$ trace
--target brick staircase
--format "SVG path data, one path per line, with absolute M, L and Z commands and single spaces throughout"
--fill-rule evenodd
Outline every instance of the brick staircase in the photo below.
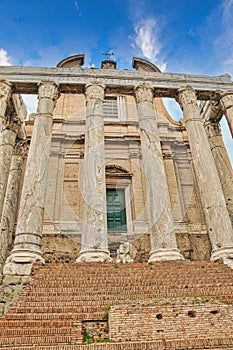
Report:
M 183 339 L 164 340 L 166 339 L 144 341 L 140 340 L 131 342 L 83 344 L 83 322 L 103 320 L 106 315 L 106 311 L 110 304 L 125 304 L 143 300 L 158 298 L 201 297 L 205 296 L 233 306 L 233 270 L 219 262 L 215 263 L 209 262 L 174 261 L 176 262 L 161 262 L 154 265 L 142 264 L 117 265 L 111 264 L 80 264 L 76 263 L 70 264 L 48 264 L 44 266 L 35 266 L 34 277 L 30 284 L 25 288 L 8 313 L 0 318 L 0 349 L 72 349 L 79 350 L 84 349 L 115 350 L 132 349 L 136 350 L 155 349 L 233 349 L 233 332 L 225 337 L 218 337 L 214 333 L 211 339 L 205 337 L 205 323 L 197 336 L 197 334 L 191 339 L 184 333 Z

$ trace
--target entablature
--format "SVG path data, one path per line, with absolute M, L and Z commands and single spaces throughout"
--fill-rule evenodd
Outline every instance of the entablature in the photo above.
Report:
M 37 84 L 42 81 L 52 81 L 58 83 L 62 93 L 84 93 L 84 85 L 97 82 L 106 85 L 108 91 L 119 93 L 133 94 L 135 86 L 147 83 L 151 84 L 154 89 L 154 96 L 159 97 L 176 97 L 178 89 L 184 88 L 188 86 L 196 90 L 198 99 L 202 100 L 213 99 L 217 98 L 220 92 L 229 90 L 233 90 L 233 84 L 230 75 L 212 76 L 186 74 L 168 73 L 122 70 L 112 70 L 89 68 L 66 68 L 58 67 L 54 68 L 42 67 L 36 67 L 2 66 L 0 69 L 0 80 L 7 80 L 13 84 L 14 93 L 25 94 L 35 94 L 38 90 Z

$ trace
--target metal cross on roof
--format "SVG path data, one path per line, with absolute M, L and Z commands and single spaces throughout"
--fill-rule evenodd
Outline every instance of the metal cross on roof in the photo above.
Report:
M 111 50 L 107 50 L 103 53 L 101 54 L 105 56 L 106 56 L 107 59 L 111 59 L 109 58 L 114 55 L 114 52 Z

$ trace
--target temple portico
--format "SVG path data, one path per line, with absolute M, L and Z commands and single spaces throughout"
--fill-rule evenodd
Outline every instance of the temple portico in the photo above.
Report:
M 0 213 L 2 217 L 1 234 L 1 266 L 5 260 L 4 274 L 29 275 L 34 261 L 43 261 L 42 239 L 45 229 L 56 225 L 56 235 L 63 234 L 76 239 L 82 245 L 75 259 L 79 262 L 109 262 L 122 244 L 139 244 L 145 235 L 150 235 L 150 253 L 147 260 L 150 264 L 160 260 L 175 260 L 187 258 L 188 242 L 198 238 L 206 251 L 211 247 L 210 260 L 222 260 L 232 268 L 233 250 L 232 168 L 219 129 L 219 123 L 224 113 L 233 135 L 233 84 L 229 75 L 214 77 L 184 74 L 161 73 L 156 66 L 142 59 L 133 59 L 136 71 L 120 70 L 110 61 L 103 63 L 101 69 L 79 68 L 83 61 L 83 55 L 77 55 L 62 61 L 56 68 L 24 67 L 0 67 L 0 117 L 1 121 L 0 156 L 1 175 L 0 184 Z M 20 116 L 13 102 L 16 96 L 27 94 L 38 94 L 38 109 L 34 117 L 25 122 L 25 116 Z M 162 104 L 162 97 L 175 98 L 179 103 L 183 112 L 183 121 L 175 122 Z M 11 253 L 6 252 L 10 245 L 14 245 Z M 171 156 L 167 162 L 166 149 Z

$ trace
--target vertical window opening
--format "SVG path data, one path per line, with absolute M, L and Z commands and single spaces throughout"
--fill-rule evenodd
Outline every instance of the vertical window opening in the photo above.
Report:
M 126 220 L 125 197 L 125 190 L 123 189 L 107 189 L 107 223 L 108 231 L 115 232 L 125 232 L 127 231 Z

